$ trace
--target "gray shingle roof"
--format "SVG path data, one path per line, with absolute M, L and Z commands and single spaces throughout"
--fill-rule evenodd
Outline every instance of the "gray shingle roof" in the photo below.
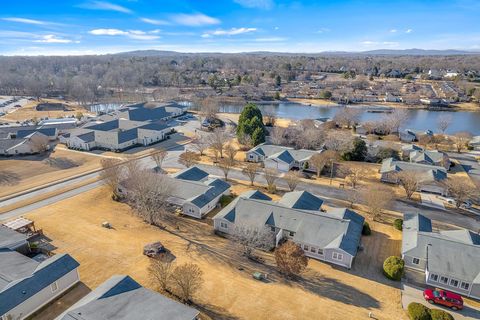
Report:
M 117 275 L 112 277 L 98 287 L 71 307 L 63 314 L 56 319 L 59 320 L 125 320 L 134 319 L 169 320 L 193 320 L 200 313 L 194 309 L 166 297 L 160 294 L 144 288 L 130 277 Z
M 429 164 L 423 164 L 407 162 L 394 160 L 392 157 L 387 159 L 383 160 L 380 171 L 380 173 L 384 173 L 406 171 L 415 171 L 421 183 L 422 182 L 441 181 L 447 178 L 447 172 L 444 167 L 428 165 Z
M 39 132 L 49 137 L 51 137 L 55 136 L 57 129 L 55 128 L 36 128 L 38 129 L 19 130 L 18 130 L 16 134 L 17 138 L 24 138 L 31 134 L 35 132 Z
M 426 162 L 433 165 L 437 164 L 442 162 L 445 156 L 445 153 L 434 150 L 427 150 L 425 151 L 419 150 L 410 153 L 410 161 L 413 162 Z
M 318 151 L 301 149 L 295 150 L 290 147 L 275 145 L 265 143 L 257 146 L 248 151 L 257 153 L 265 157 L 273 159 L 278 159 L 284 162 L 289 163 L 293 162 L 294 160 L 299 161 L 307 160 L 314 154 L 320 152 Z
M 4 314 L 18 305 L 25 301 L 69 272 L 78 268 L 79 264 L 69 254 L 58 254 L 40 263 L 26 257 L 21 254 L 14 251 L 4 249 L 0 249 L 0 314 Z
M 418 214 L 405 214 L 402 242 L 402 254 L 423 259 L 427 259 L 427 245 L 428 247 L 428 268 L 431 273 L 443 274 L 461 280 L 472 282 L 480 283 L 480 250 L 478 234 L 473 233 L 467 230 L 442 231 L 441 233 L 432 232 L 430 219 Z
M 278 202 L 290 208 L 305 210 L 310 210 L 319 211 L 324 201 L 320 198 L 312 194 L 307 191 L 296 191 L 292 192 L 285 193 L 283 197 Z
M 225 219 L 237 225 L 258 228 L 268 225 L 289 231 L 295 232 L 293 239 L 295 241 L 306 243 L 323 248 L 329 247 L 341 249 L 350 254 L 355 255 L 358 247 L 364 220 L 361 216 L 350 210 L 338 211 L 333 210 L 331 214 L 318 211 L 314 213 L 299 209 L 290 208 L 279 202 L 275 202 L 267 200 L 260 200 L 246 197 L 242 194 L 226 207 L 217 214 L 213 219 Z
M 89 132 L 85 133 L 84 133 L 80 135 L 76 136 L 83 141 L 88 143 L 89 142 L 95 141 L 95 135 L 94 131 Z
M 219 179 L 214 179 L 205 183 L 210 187 L 206 192 L 192 198 L 188 200 L 195 205 L 200 208 L 202 208 L 224 192 L 230 188 L 230 184 L 226 183 L 226 182 Z
M 20 233 L 3 226 L 0 225 L 0 249 L 5 248 L 12 249 L 12 250 L 20 245 L 25 244 L 28 238 L 25 234 Z
M 192 167 L 182 170 L 172 175 L 174 177 L 177 179 L 180 179 L 194 181 L 199 181 L 205 179 L 209 174 L 203 170 L 195 166 L 192 166 Z

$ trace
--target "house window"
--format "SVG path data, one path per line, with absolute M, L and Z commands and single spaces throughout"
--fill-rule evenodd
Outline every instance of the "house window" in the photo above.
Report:
M 455 279 L 450 279 L 450 281 L 449 285 L 453 287 L 458 287 L 459 285 L 459 281 Z
M 249 157 L 251 159 L 253 159 L 254 158 L 252 154 L 250 154 Z
M 323 249 L 318 249 L 318 253 L 319 255 L 323 255 Z
M 56 280 L 55 282 L 53 282 L 50 286 L 52 293 L 56 292 L 58 289 L 58 284 Z
M 311 246 L 310 250 L 312 253 L 316 253 L 316 248 L 312 247 Z
M 275 227 L 272 226 L 271 229 L 272 232 L 275 232 Z
M 224 229 L 228 228 L 228 227 L 227 223 L 223 222 L 220 223 L 221 228 L 226 228 Z
M 309 246 L 308 245 L 304 245 L 304 250 L 307 251 L 309 250 Z
M 449 277 L 441 276 L 440 279 L 440 283 L 445 284 L 447 284 L 449 279 L 447 278 Z
M 413 257 L 412 262 L 414 265 L 418 265 L 420 261 L 419 258 L 414 258 Z
M 438 281 L 438 275 L 436 274 L 432 274 L 434 273 L 430 274 L 430 277 L 429 277 L 431 281 L 439 282 Z
M 462 280 L 460 287 L 460 288 L 465 290 L 469 290 L 469 288 L 470 284 L 466 282 L 463 282 Z
M 336 260 L 342 261 L 343 259 L 343 254 L 335 252 L 333 252 L 332 257 L 335 261 Z
M 295 232 L 290 231 L 289 234 L 292 238 L 295 234 Z

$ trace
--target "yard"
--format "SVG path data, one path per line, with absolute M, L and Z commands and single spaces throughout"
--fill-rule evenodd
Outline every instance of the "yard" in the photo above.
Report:
M 89 153 L 76 152 L 62 149 L 57 146 L 54 152 L 43 155 L 38 155 L 24 156 L 12 158 L 0 158 L 0 197 L 7 196 L 25 190 L 45 184 L 99 168 L 101 157 L 89 154 Z
M 146 224 L 132 214 L 128 205 L 113 202 L 105 189 L 99 188 L 32 212 L 27 216 L 52 239 L 57 252 L 67 252 L 80 262 L 81 279 L 86 286 L 94 288 L 114 274 L 128 274 L 147 287 L 153 288 L 147 272 L 149 261 L 142 253 L 143 244 L 154 241 L 161 241 L 175 256 L 179 263 L 190 261 L 199 265 L 203 271 L 205 283 L 195 300 L 199 309 L 214 319 L 358 319 L 367 318 L 370 311 L 379 319 L 405 319 L 400 303 L 400 291 L 397 284 L 385 279 L 381 273 L 381 265 L 385 257 L 399 253 L 401 233 L 388 226 L 374 223 L 372 236 L 363 239 L 365 249 L 359 254 L 351 271 L 310 259 L 307 271 L 299 281 L 287 282 L 274 270 L 272 254 L 264 254 L 265 264 L 256 264 L 242 257 L 230 241 L 214 235 L 211 228 L 206 222 L 180 218 L 177 229 L 162 230 Z M 253 280 L 250 273 L 257 271 L 269 272 L 271 280 L 267 283 Z M 104 229 L 100 224 L 107 220 L 113 225 L 113 229 Z M 48 319 L 48 309 L 36 319 Z

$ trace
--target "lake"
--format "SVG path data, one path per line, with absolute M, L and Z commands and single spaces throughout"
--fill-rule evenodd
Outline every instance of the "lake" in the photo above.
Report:
M 480 135 L 480 112 L 470 111 L 436 111 L 420 109 L 408 109 L 409 119 L 402 129 L 425 130 L 429 129 L 437 133 L 437 120 L 440 115 L 447 113 L 452 116 L 452 122 L 446 132 L 450 134 L 461 131 L 467 131 L 475 135 Z M 278 118 L 286 118 L 298 120 L 305 119 L 314 119 L 327 117 L 332 118 L 338 110 L 343 107 L 337 106 L 311 106 L 295 103 L 281 103 L 277 104 L 262 104 L 258 105 L 261 110 L 265 108 L 270 108 L 275 111 Z M 382 119 L 387 114 L 383 113 L 377 113 L 363 112 L 361 116 L 361 122 L 365 121 Z M 244 105 L 223 105 L 220 111 L 227 113 L 240 113 Z M 364 106 L 351 106 L 351 107 L 364 109 Z

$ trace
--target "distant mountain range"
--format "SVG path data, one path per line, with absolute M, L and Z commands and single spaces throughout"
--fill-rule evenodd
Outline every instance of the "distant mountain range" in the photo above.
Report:
M 382 49 L 356 52 L 338 51 L 328 51 L 316 53 L 293 53 L 277 52 L 261 51 L 251 52 L 229 53 L 212 52 L 194 53 L 188 53 L 172 51 L 150 50 L 141 50 L 118 53 L 114 55 L 127 56 L 140 56 L 147 57 L 160 56 L 158 57 L 201 55 L 205 56 L 212 55 L 236 55 L 240 54 L 257 55 L 294 56 L 298 55 L 309 56 L 323 56 L 327 55 L 332 56 L 337 55 L 341 56 L 370 55 L 378 55 L 401 56 L 411 55 L 414 56 L 437 56 L 460 55 L 480 55 L 480 51 L 468 51 L 448 49 L 446 50 L 429 50 L 412 48 L 412 49 L 397 50 L 389 49 Z

